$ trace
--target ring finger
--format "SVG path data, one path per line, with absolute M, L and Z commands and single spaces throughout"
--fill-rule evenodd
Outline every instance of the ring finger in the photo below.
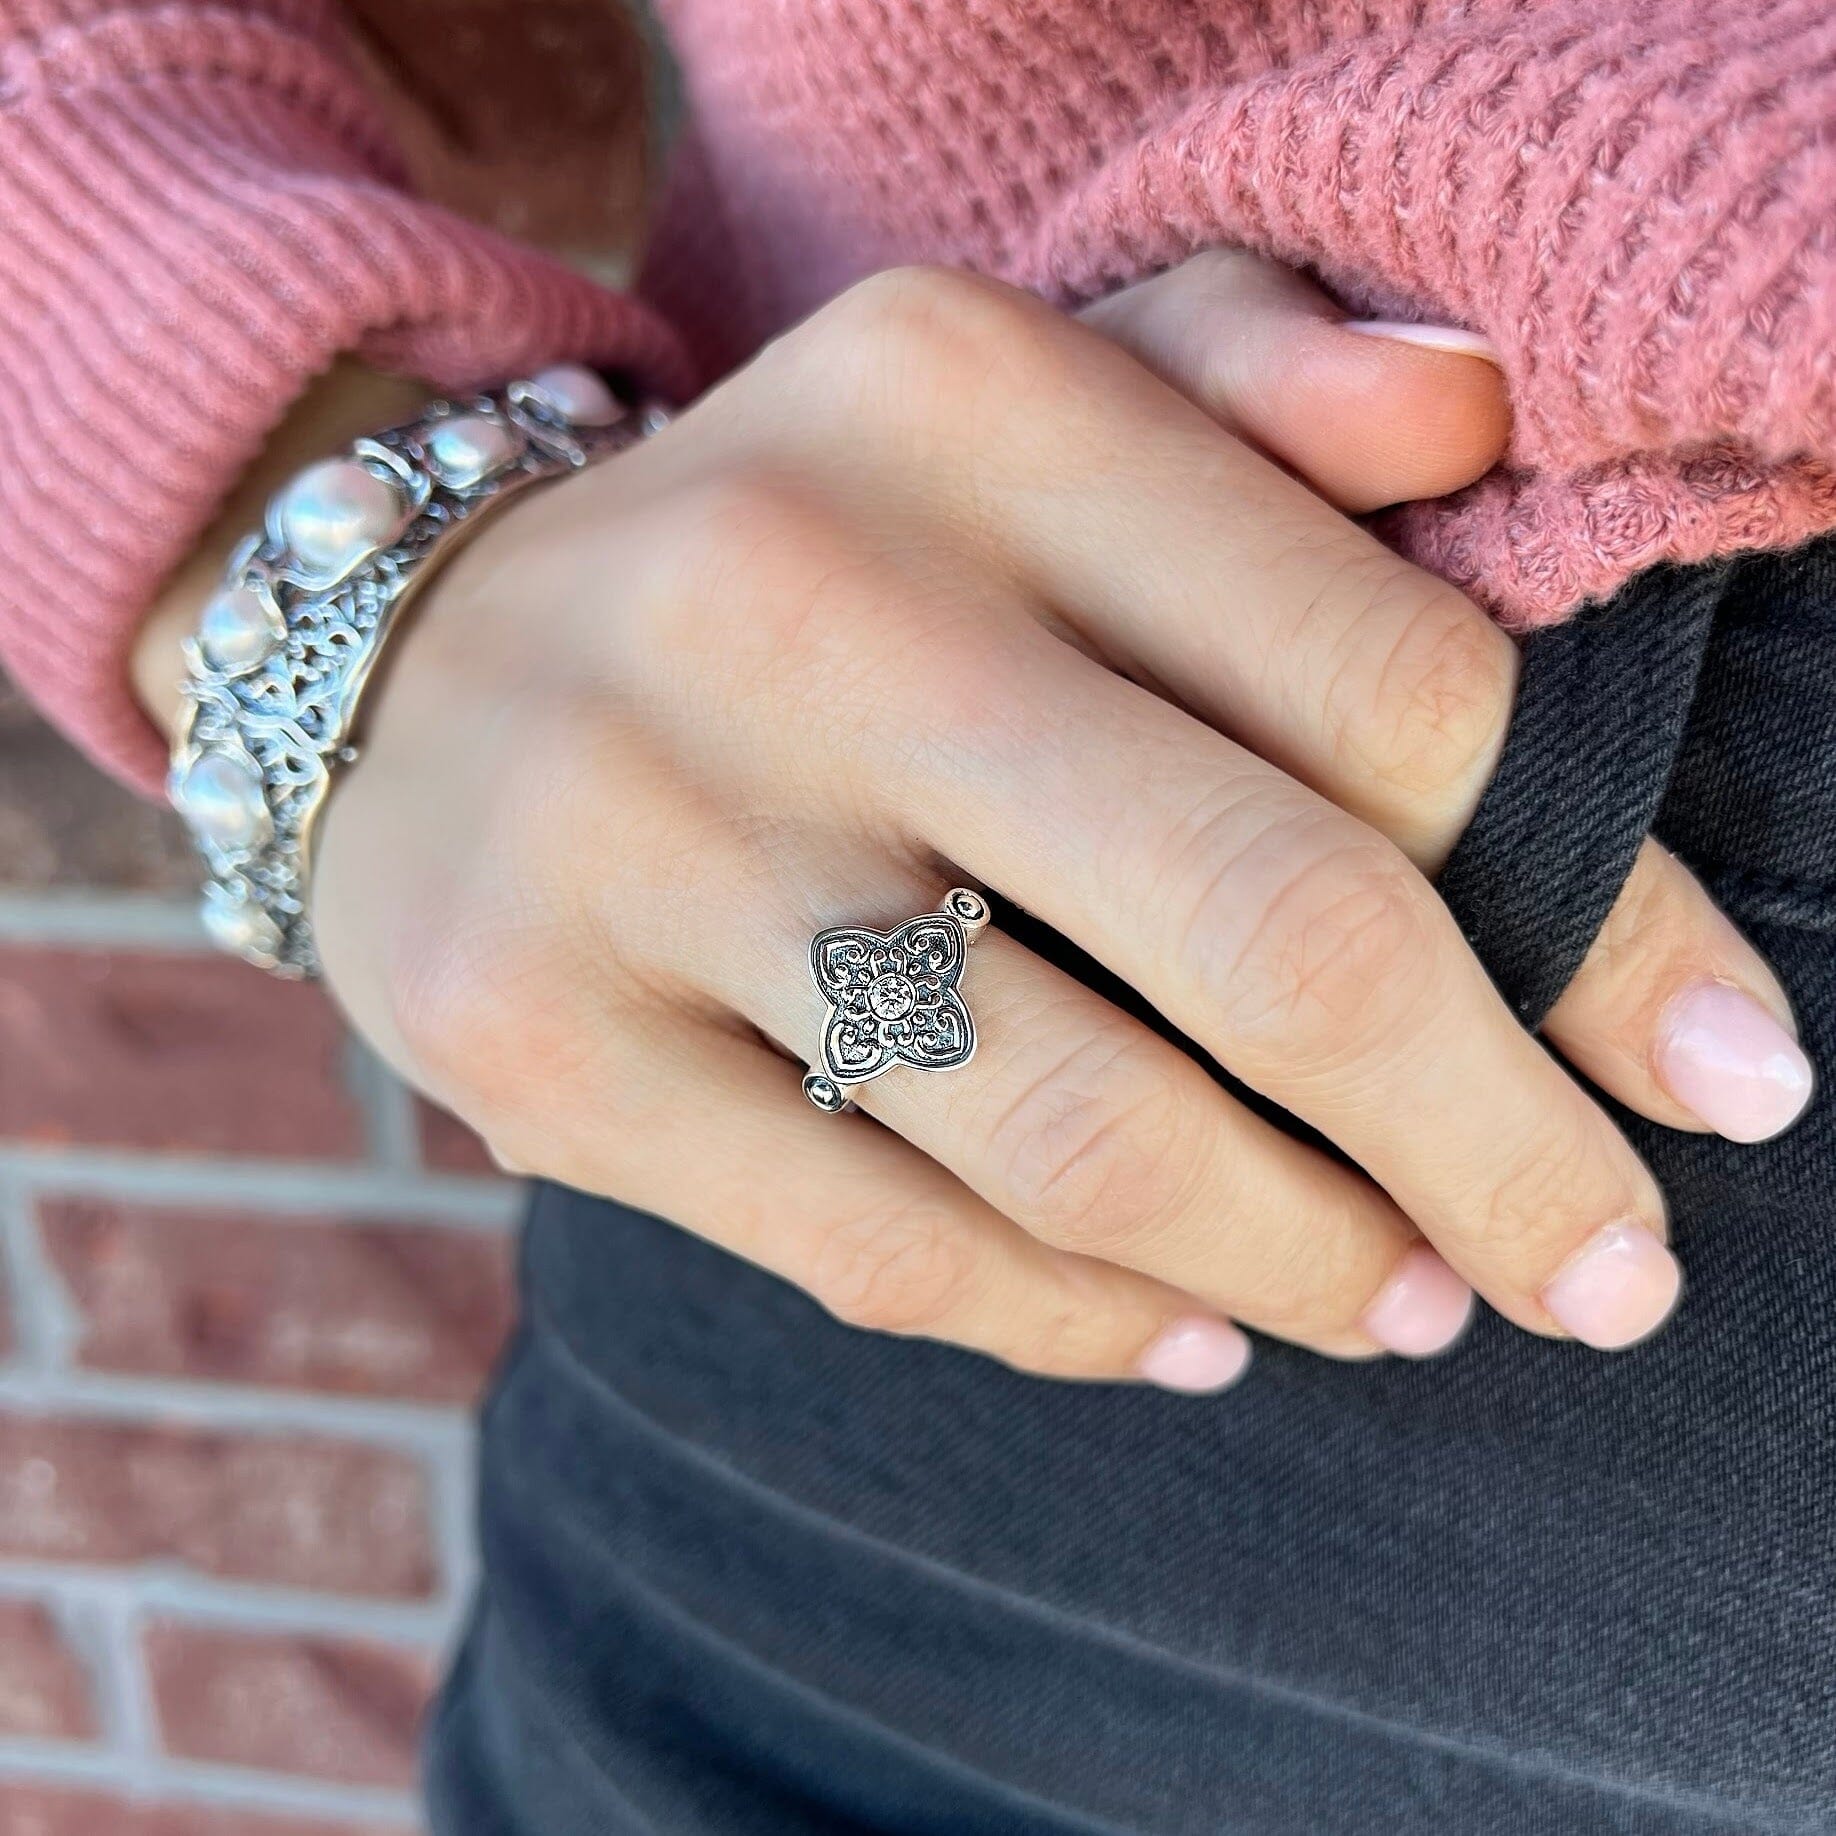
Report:
M 571 1077 L 550 1089 L 541 1107 L 470 1116 L 501 1156 L 581 1189 L 606 1193 L 659 1215 L 794 1284 L 843 1321 L 863 1329 L 951 1343 L 1039 1375 L 1089 1381 L 1143 1380 L 1174 1391 L 1208 1392 L 1234 1383 L 1251 1359 L 1250 1343 L 1235 1325 L 1150 1277 L 1050 1248 L 1015 1228 L 926 1155 L 862 1117 L 824 1117 L 802 1100 L 795 1068 L 747 1033 L 673 1009 L 653 1011 L 645 1027 L 627 1009 L 616 1032 L 588 1013 Z M 580 1013 L 578 984 L 567 989 L 567 1010 Z
M 953 624 L 950 643 L 913 641 L 914 610 L 874 574 L 875 640 L 887 647 L 877 666 L 858 654 L 847 682 L 828 682 L 823 727 L 802 736 L 797 765 L 846 788 L 852 812 L 890 834 L 913 836 L 1073 939 L 1253 1087 L 1327 1135 L 1383 1186 L 1459 1274 L 1520 1325 L 1610 1348 L 1632 1342 L 1662 1322 L 1679 1289 L 1657 1184 L 1606 1116 L 1514 1021 L 1429 886 L 1383 838 L 1256 757 L 1022 617 Z M 822 626 L 811 626 L 795 644 L 730 659 L 754 680 L 821 667 Z M 1309 1253 L 1305 1227 L 1282 1230 L 1297 1257 Z M 1432 1128 L 1399 1126 L 1399 1117 L 1433 1117 Z M 1025 682 L 1023 702 L 1001 690 Z
M 993 928 L 975 946 L 964 990 L 978 1027 L 979 1047 L 968 1063 L 939 1075 L 903 1069 L 849 1087 L 855 1102 L 964 1182 L 1004 1216 L 1053 1249 L 1133 1269 L 1192 1296 L 1207 1308 L 1332 1355 L 1363 1356 L 1383 1349 L 1421 1357 L 1443 1350 L 1460 1335 L 1471 1309 L 1471 1293 L 1376 1186 L 1280 1132 L 1223 1091 L 1187 1055 L 1069 975 Z M 821 1000 L 803 969 L 808 937 L 839 919 L 860 919 L 859 894 L 849 892 L 845 912 L 807 905 L 787 892 L 779 921 L 748 927 L 746 940 L 701 955 L 713 967 L 708 993 L 733 1005 L 773 1038 L 802 1045 L 818 1037 Z M 890 931 L 937 902 L 914 878 L 890 869 L 875 928 Z M 793 876 L 805 887 L 822 885 L 819 860 Z

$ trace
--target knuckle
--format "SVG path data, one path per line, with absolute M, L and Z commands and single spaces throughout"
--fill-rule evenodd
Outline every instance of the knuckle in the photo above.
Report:
M 452 920 L 406 955 L 390 985 L 390 1018 L 423 1080 L 461 1117 L 493 1139 L 522 1113 L 540 1108 L 543 1090 L 568 1077 L 583 1055 L 583 1037 L 571 1003 L 556 983 L 553 951 L 533 936 L 520 937 L 491 922 L 475 922 L 456 912 Z
M 1316 1343 L 1358 1331 L 1358 1320 L 1373 1298 L 1370 1283 L 1357 1280 L 1357 1259 L 1351 1255 L 1323 1256 L 1304 1231 L 1285 1232 L 1279 1245 L 1272 1245 L 1256 1289 L 1253 1324 L 1276 1336 L 1299 1343 Z
M 854 344 L 904 364 L 915 357 L 923 364 L 954 364 L 998 348 L 1024 309 L 1015 291 L 976 274 L 938 265 L 913 265 L 883 270 L 853 285 L 823 315 Z
M 813 383 L 887 436 L 903 462 L 923 468 L 942 451 L 959 467 L 975 443 L 965 439 L 966 428 L 997 427 L 1005 440 L 1020 435 L 1010 421 L 1039 422 L 1038 404 L 1051 401 L 1055 412 L 1042 419 L 1054 429 L 1064 425 L 1064 406 L 1079 399 L 1079 372 L 1073 358 L 1083 345 L 1066 320 L 1014 288 L 982 276 L 938 266 L 886 270 L 859 283 L 818 317 L 826 335 L 812 341 L 809 355 L 821 368 Z M 1023 401 L 1033 410 L 1019 418 L 1008 412 Z
M 1048 1242 L 1084 1254 L 1104 1256 L 1138 1245 L 1179 1212 L 1181 1199 L 1207 1161 L 1198 1108 L 1177 1076 L 1169 1076 L 1159 1049 L 1120 1027 L 1099 1029 L 1042 1072 L 1029 1072 L 991 1128 L 987 1147 L 1007 1202 L 1018 1219 Z
M 1052 1377 L 1075 1379 L 1118 1375 L 1132 1363 L 1118 1348 L 1118 1322 L 1103 1296 L 1093 1290 L 1087 1294 L 1068 1289 L 1038 1301 L 1025 1318 L 1011 1323 L 1012 1344 L 1002 1350 L 1004 1361 L 1029 1372 Z
M 948 1210 L 936 1204 L 912 1201 L 857 1213 L 825 1231 L 806 1285 L 813 1298 L 843 1323 L 865 1330 L 903 1336 L 935 1335 L 962 1309 L 978 1273 L 974 1243 Z
M 1356 830 L 1348 836 L 1303 836 L 1246 916 L 1245 891 L 1236 872 L 1220 872 L 1197 900 L 1184 952 L 1202 992 L 1235 1040 L 1250 1052 L 1272 1054 L 1287 1076 L 1336 1069 L 1367 1058 L 1373 1043 L 1394 1031 L 1399 1016 L 1431 1001 L 1437 955 L 1432 895 L 1399 851 L 1370 831 Z
M 736 464 L 679 496 L 670 527 L 661 532 L 652 552 L 657 562 L 647 598 L 657 633 L 673 651 L 727 653 L 735 643 L 764 647 L 787 633 L 794 636 L 821 583 L 840 565 L 847 545 L 841 525 L 813 485 L 789 470 L 749 461 Z
M 1647 840 L 1581 970 L 1551 1017 L 1558 1028 L 1584 1019 L 1591 1030 L 1639 1035 L 1653 1030 L 1664 1002 L 1682 985 L 1713 968 L 1717 945 L 1725 939 L 1718 916 L 1697 893 L 1685 870 L 1655 842 Z
M 843 508 L 816 484 L 782 471 L 748 467 L 703 485 L 678 507 L 677 522 L 664 538 L 671 554 L 651 590 L 639 670 L 679 670 L 685 656 L 695 659 L 698 705 L 739 716 L 769 708 L 777 721 L 798 723 L 826 753 L 884 757 L 889 748 L 947 752 L 953 760 L 985 750 L 994 736 L 1011 732 L 1027 705 L 1011 688 L 1015 620 L 991 615 L 987 592 L 939 549 L 913 554 L 904 537 L 882 528 L 851 525 Z M 878 772 L 851 785 L 853 795 L 885 780 Z
M 1541 1258 L 1549 1241 L 1569 1241 L 1581 1220 L 1637 1208 L 1630 1193 L 1603 1192 L 1597 1147 L 1587 1130 L 1551 1126 L 1539 1130 L 1504 1159 L 1502 1171 L 1494 1171 L 1466 1215 L 1468 1231 L 1479 1244 L 1525 1264 Z
M 1336 716 L 1335 745 L 1360 774 L 1416 802 L 1426 800 L 1442 811 L 1468 808 L 1492 770 L 1507 727 L 1515 678 L 1515 652 L 1508 638 L 1454 589 L 1428 584 L 1414 569 L 1388 563 L 1369 591 L 1365 629 L 1371 617 L 1393 622 L 1395 600 L 1402 595 L 1410 602 L 1390 643 L 1377 653 L 1377 668 Z

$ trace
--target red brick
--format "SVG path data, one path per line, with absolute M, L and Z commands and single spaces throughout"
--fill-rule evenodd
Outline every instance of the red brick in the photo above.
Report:
M 408 1826 L 336 1823 L 184 1803 L 134 1801 L 98 1793 L 15 1782 L 0 1782 L 0 1836 L 415 1836 Z
M 43 1200 L 39 1213 L 47 1247 L 83 1318 L 77 1359 L 93 1368 L 447 1402 L 469 1402 L 489 1368 L 512 1319 L 509 1246 L 501 1239 L 433 1227 L 325 1219 L 279 1223 L 235 1213 L 204 1213 L 66 1198 Z
M 86 1674 L 50 1612 L 36 1601 L 0 1601 L 0 1735 L 29 1739 L 86 1740 L 95 1736 L 96 1726 Z
M 414 1779 L 419 1725 L 435 1679 L 429 1656 L 366 1642 L 287 1634 L 243 1633 L 166 1621 L 147 1630 L 145 1648 L 164 1750 L 177 1757 L 359 1785 L 407 1787 Z
M 470 1128 L 449 1112 L 417 1098 L 416 1108 L 422 1158 L 426 1166 L 435 1171 L 456 1174 L 504 1177 L 479 1138 Z
M 206 955 L 95 952 L 19 946 L 0 950 L 0 1134 L 38 1142 L 270 1156 L 351 1159 L 365 1146 L 361 1113 L 342 1076 L 344 1033 L 331 1005 L 310 985 L 283 983 L 226 958 Z
M 391 1451 L 331 1439 L 217 1432 L 0 1412 L 0 1558 L 102 1564 L 175 1561 L 208 1576 L 370 1596 L 427 1598 L 436 1580 L 424 1474 L 415 1461 Z

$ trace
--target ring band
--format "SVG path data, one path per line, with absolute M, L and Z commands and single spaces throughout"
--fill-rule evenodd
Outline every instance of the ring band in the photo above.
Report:
M 822 1029 L 820 1064 L 803 1078 L 804 1093 L 817 1108 L 836 1114 L 850 1107 L 848 1087 L 871 1080 L 898 1065 L 929 1071 L 954 1070 L 968 1063 L 976 1048 L 975 1024 L 959 990 L 967 953 L 990 921 L 990 907 L 981 893 L 958 887 L 948 893 L 937 911 L 915 917 L 885 933 L 861 927 L 839 927 L 818 932 L 810 948 L 812 978 L 828 1005 Z

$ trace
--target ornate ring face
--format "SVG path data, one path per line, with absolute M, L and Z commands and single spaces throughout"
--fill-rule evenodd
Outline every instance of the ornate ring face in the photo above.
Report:
M 821 1039 L 821 1064 L 804 1079 L 804 1092 L 816 1106 L 832 1113 L 848 1107 L 847 1087 L 873 1079 L 897 1065 L 930 1071 L 954 1070 L 970 1061 L 976 1046 L 974 1023 L 959 990 L 968 951 L 989 921 L 989 906 L 980 894 L 960 887 L 948 893 L 937 912 L 921 915 L 885 933 L 861 927 L 840 927 L 820 932 L 810 945 L 812 979 L 828 1004 Z

